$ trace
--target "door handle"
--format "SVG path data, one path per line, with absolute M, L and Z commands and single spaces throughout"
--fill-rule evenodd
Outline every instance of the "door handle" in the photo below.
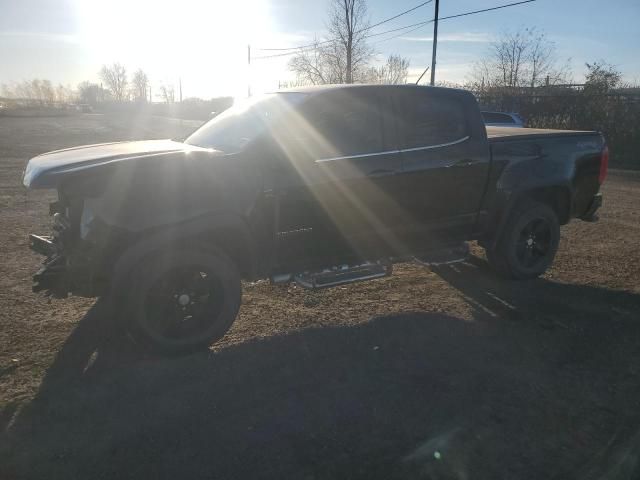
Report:
M 448 165 L 448 168 L 459 168 L 468 167 L 474 165 L 475 162 L 472 161 L 467 159 L 463 159 L 465 160 L 460 160 Z
M 373 178 L 386 176 L 391 175 L 398 173 L 394 170 L 382 169 L 377 169 L 379 170 L 375 170 L 368 173 L 367 176 Z

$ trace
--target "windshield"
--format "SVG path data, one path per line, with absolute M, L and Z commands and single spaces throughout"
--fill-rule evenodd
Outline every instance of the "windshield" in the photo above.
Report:
M 226 153 L 233 153 L 239 151 L 264 131 L 268 124 L 305 99 L 308 94 L 293 93 L 281 93 L 267 94 L 251 98 L 235 104 L 215 118 L 205 124 L 186 139 L 185 143 L 192 145 L 220 150 Z

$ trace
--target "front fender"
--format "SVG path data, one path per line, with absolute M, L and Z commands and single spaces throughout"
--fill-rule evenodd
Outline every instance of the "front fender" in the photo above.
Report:
M 141 260 L 157 252 L 164 251 L 169 251 L 187 246 L 194 248 L 209 249 L 221 249 L 231 256 L 245 276 L 252 279 L 256 276 L 258 255 L 257 246 L 248 223 L 238 215 L 227 213 L 215 213 L 187 221 L 183 223 L 144 233 L 118 257 L 113 268 L 111 276 L 111 293 L 117 298 L 121 298 L 126 295 L 132 271 Z

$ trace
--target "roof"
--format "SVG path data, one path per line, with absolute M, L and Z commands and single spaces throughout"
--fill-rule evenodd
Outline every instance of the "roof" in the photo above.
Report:
M 350 89 L 369 88 L 373 87 L 383 89 L 433 89 L 441 91 L 452 91 L 463 92 L 470 95 L 472 93 L 466 90 L 444 87 L 435 87 L 411 84 L 402 84 L 398 85 L 388 84 L 331 84 L 327 85 L 320 85 L 297 87 L 279 90 L 272 93 L 308 93 L 313 94 L 328 91 L 346 89 Z

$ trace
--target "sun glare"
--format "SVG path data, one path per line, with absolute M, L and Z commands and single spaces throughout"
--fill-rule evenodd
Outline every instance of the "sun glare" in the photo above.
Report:
M 166 1 L 158 0 L 113 0 L 106 2 L 95 0 L 77 0 L 77 8 L 83 43 L 96 63 L 121 62 L 131 69 L 144 68 L 155 82 L 174 82 L 181 77 L 187 96 L 211 96 L 217 94 L 246 95 L 250 72 L 247 66 L 247 45 L 253 43 L 269 43 L 273 37 L 268 0 L 205 1 L 199 0 Z

